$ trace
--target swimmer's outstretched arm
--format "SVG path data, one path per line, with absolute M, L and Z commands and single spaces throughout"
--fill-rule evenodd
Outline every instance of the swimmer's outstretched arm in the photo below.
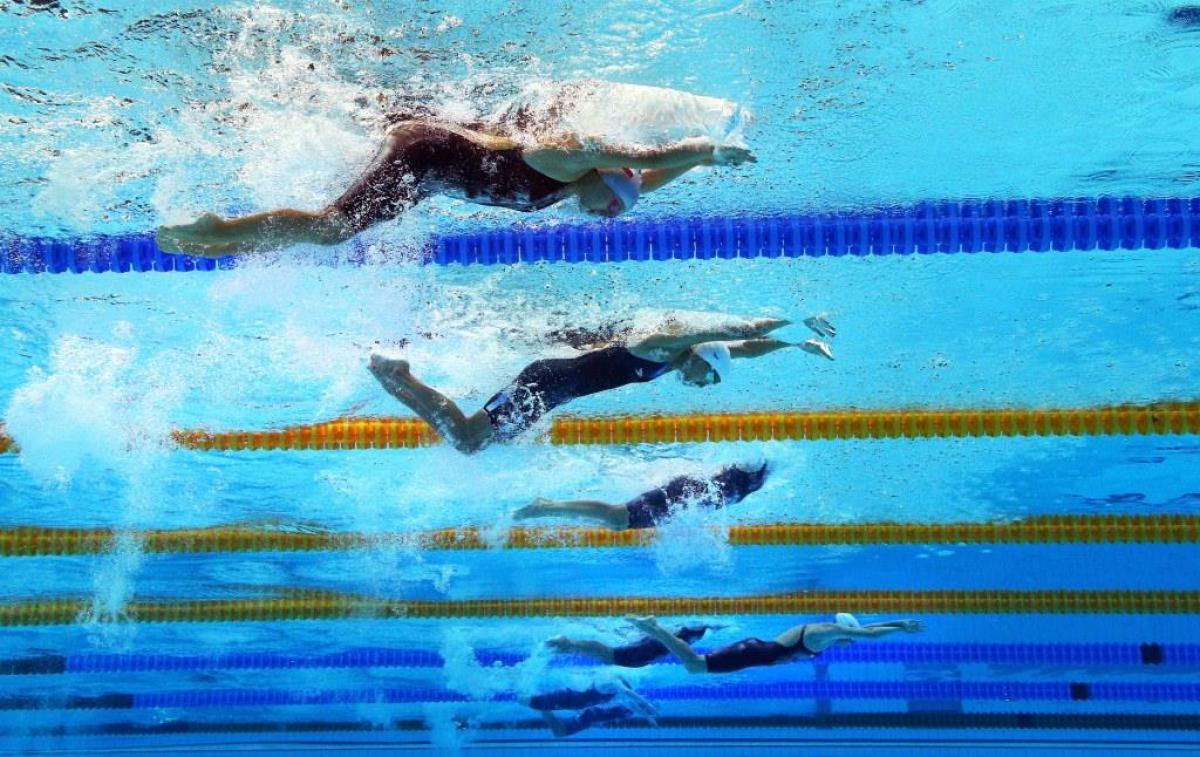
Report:
M 337 244 L 353 236 L 354 232 L 336 211 L 330 210 L 315 212 L 291 209 L 279 209 L 234 219 L 223 219 L 209 212 L 193 223 L 159 228 L 155 237 L 158 247 L 165 252 L 179 252 L 201 257 L 219 257 L 269 248 L 279 248 L 301 243 L 327 245 Z
M 596 500 L 566 500 L 560 501 L 538 497 L 531 503 L 515 511 L 513 515 L 514 520 L 522 520 L 545 517 L 571 517 L 598 522 L 612 530 L 623 530 L 628 528 L 629 520 L 628 508 L 624 505 L 612 504 Z
M 808 353 L 833 359 L 833 355 L 829 346 L 820 340 L 810 339 L 800 343 L 792 343 L 774 338 L 759 338 L 728 343 L 731 358 L 753 358 L 762 356 L 783 348 L 792 347 L 797 347 Z
M 568 183 L 576 181 L 589 171 L 606 168 L 654 169 L 689 169 L 696 166 L 717 164 L 732 165 L 757 161 L 752 152 L 746 148 L 730 146 L 719 146 L 709 138 L 697 137 L 685 139 L 669 145 L 651 146 L 585 145 L 577 141 L 534 147 L 524 151 L 523 158 L 533 168 L 549 177 Z
M 701 343 L 711 341 L 729 341 L 751 339 L 764 336 L 770 332 L 790 324 L 789 320 L 767 317 L 747 320 L 740 323 L 708 327 L 683 327 L 676 331 L 655 333 L 647 336 L 629 345 L 629 349 L 638 352 L 652 352 L 656 351 L 677 352 Z

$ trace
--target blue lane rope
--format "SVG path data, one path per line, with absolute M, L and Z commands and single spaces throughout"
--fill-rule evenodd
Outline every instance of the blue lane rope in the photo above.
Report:
M 755 715 L 657 716 L 655 733 L 670 729 L 736 730 L 743 733 L 748 729 L 812 729 L 827 733 L 832 729 L 988 730 L 1145 732 L 1200 731 L 1200 716 L 1189 714 L 1160 714 L 1112 712 L 980 712 L 913 711 L 909 712 L 850 712 L 813 715 Z M 157 722 L 127 721 L 78 725 L 33 726 L 25 725 L 0 731 L 0 738 L 121 736 L 126 737 L 146 737 L 188 735 L 341 733 L 428 732 L 431 728 L 424 718 L 385 721 L 316 719 L 276 720 L 198 720 L 174 719 Z M 472 725 L 472 729 L 485 732 L 524 730 L 545 731 L 546 723 L 540 718 L 511 721 L 487 721 Z M 636 719 L 600 726 L 605 729 L 644 727 L 645 721 Z
M 1200 702 L 1200 683 L 1152 682 L 918 681 L 813 680 L 722 685 L 678 685 L 640 688 L 639 693 L 650 701 L 825 699 L 858 700 L 889 699 L 922 700 L 1074 701 Z M 479 701 L 464 693 L 436 687 L 387 688 L 359 689 L 208 689 L 88 695 L 22 695 L 0 696 L 0 711 L 61 709 L 65 710 L 296 706 L 322 706 L 380 704 L 446 703 Z M 501 693 L 488 699 L 495 702 L 517 702 L 513 693 Z
M 553 226 L 525 226 L 437 237 L 430 242 L 423 254 L 424 263 L 484 265 L 542 262 L 618 262 L 627 261 L 927 254 L 931 253 L 1200 248 L 1200 198 L 1125 198 L 982 200 L 923 202 L 901 208 L 805 215 L 646 219 Z M 0 238 L 0 270 L 7 273 L 209 271 L 236 266 L 234 258 L 206 259 L 160 252 L 149 233 L 82 240 L 14 237 Z M 364 245 L 357 241 L 318 261 L 335 265 L 364 265 L 370 258 Z
M 1114 643 L 1061 644 L 891 643 L 830 648 L 818 659 L 823 662 L 851 664 L 870 663 L 1123 666 L 1200 666 L 1200 644 Z M 266 652 L 219 653 L 198 655 L 126 654 L 48 655 L 0 660 L 0 675 L 87 674 L 137 672 L 188 672 L 192 671 L 394 667 L 407 668 L 443 668 L 443 656 L 430 650 L 385 648 L 361 648 L 320 655 Z M 491 650 L 475 651 L 476 662 L 486 667 L 518 665 L 528 659 L 526 654 Z M 554 665 L 593 666 L 603 664 L 593 658 L 576 655 L 558 655 L 553 658 Z M 663 663 L 678 664 L 678 660 L 670 656 L 661 659 Z

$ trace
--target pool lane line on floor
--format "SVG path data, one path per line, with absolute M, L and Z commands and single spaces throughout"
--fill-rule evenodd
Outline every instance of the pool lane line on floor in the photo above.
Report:
M 712 738 L 711 730 L 737 730 L 812 729 L 823 733 L 822 745 L 844 747 L 845 741 L 828 736 L 831 729 L 988 730 L 1044 731 L 1183 732 L 1200 731 L 1200 715 L 1114 712 L 992 712 L 910 711 L 902 712 L 854 712 L 801 715 L 657 716 L 653 725 L 639 718 L 596 725 L 593 733 L 651 728 L 657 733 L 664 729 L 706 730 L 702 743 Z M 0 736 L 23 738 L 36 737 L 146 737 L 188 735 L 267 734 L 429 732 L 433 729 L 424 718 L 396 718 L 388 721 L 327 719 L 222 721 L 175 719 L 152 723 L 123 721 L 101 724 L 36 726 L 0 730 Z M 472 731 L 498 732 L 522 730 L 548 732 L 545 721 L 541 717 L 518 720 L 485 721 L 471 726 Z M 572 737 L 570 744 L 607 745 L 611 738 L 583 736 Z M 937 742 L 926 736 L 911 745 L 914 749 L 926 749 Z M 1095 740 L 1064 742 L 1068 746 L 1096 748 Z M 881 746 L 896 746 L 895 738 L 881 736 Z M 743 738 L 740 734 L 721 737 L 722 742 Z M 952 746 L 962 749 L 961 737 L 954 737 Z M 753 746 L 762 746 L 762 738 L 751 737 Z M 1040 737 L 1035 743 L 1044 748 L 1048 742 Z M 472 739 L 472 743 L 489 743 L 489 739 Z M 672 746 L 678 746 L 677 737 L 670 737 Z M 854 738 L 852 744 L 860 744 L 864 739 Z M 1139 740 L 1133 747 L 1145 746 Z M 778 739 L 789 744 L 793 739 Z M 508 738 L 500 743 L 512 744 Z M 986 742 L 995 745 L 993 737 Z M 1052 744 L 1064 743 L 1057 739 Z
M 1200 516 L 1183 514 L 1130 515 L 1083 515 L 1065 514 L 1033 517 L 1009 522 L 902 523 L 892 522 L 834 524 L 814 523 L 739 524 L 724 529 L 724 537 L 731 546 L 912 545 L 938 544 L 1200 544 Z M 424 531 L 391 533 L 286 531 L 232 525 L 198 529 L 123 531 L 119 535 L 134 542 L 143 553 L 161 554 L 338 551 L 393 548 L 443 550 L 611 548 L 649 547 L 655 541 L 654 529 L 616 531 L 600 528 L 546 527 L 513 527 L 500 539 L 490 529 L 471 526 Z M 0 557 L 104 554 L 112 550 L 119 532 L 105 528 L 53 528 L 32 526 L 0 529 Z
M 1036 681 L 798 680 L 788 681 L 656 686 L 639 686 L 639 694 L 651 701 L 743 701 L 824 699 L 835 700 L 871 700 L 890 699 L 1027 702 L 1036 701 L 1106 702 L 1200 702 L 1200 684 L 1177 682 L 1117 681 Z M 110 692 L 88 695 L 0 694 L 0 711 L 149 709 L 170 708 L 308 706 L 517 701 L 516 695 L 508 692 L 482 698 L 449 689 L 425 686 L 346 689 L 202 689 L 135 692 Z
M 998 409 L 774 411 L 708 414 L 659 414 L 606 417 L 559 417 L 552 421 L 548 438 L 554 445 L 698 443 L 702 442 L 980 437 L 1155 435 L 1200 435 L 1200 402 L 1191 401 L 1084 408 Z M 269 450 L 331 450 L 413 448 L 438 444 L 441 440 L 422 420 L 411 418 L 342 418 L 327 422 L 268 430 L 213 431 L 198 429 L 173 431 L 174 442 L 182 449 L 212 451 Z M 0 452 L 19 451 L 0 426 Z
M 285 596 L 233 599 L 172 599 L 131 601 L 124 606 L 120 620 L 144 623 L 173 623 L 326 620 L 410 620 L 459 618 L 612 617 L 635 615 L 679 616 L 754 615 L 826 615 L 851 609 L 859 613 L 991 614 L 1200 614 L 1200 590 L 1019 590 L 997 589 L 926 591 L 880 590 L 830 592 L 822 591 L 722 597 L 568 597 L 443 600 L 382 599 L 339 593 L 290 589 Z M 71 625 L 89 616 L 95 607 L 91 598 L 63 598 L 0 602 L 0 627 Z
M 817 214 L 751 215 L 717 217 L 638 218 L 570 224 L 525 225 L 432 237 L 425 245 L 390 256 L 359 239 L 312 259 L 320 265 L 355 266 L 415 261 L 440 265 L 504 265 L 545 262 L 603 263 L 646 261 L 821 257 L 1082 250 L 1179 249 L 1200 247 L 1200 198 L 1089 198 L 926 201 L 907 206 Z M 212 271 L 237 267 L 234 257 L 211 259 L 162 252 L 151 233 L 71 239 L 0 235 L 0 273 L 20 274 L 104 272 Z
M 1200 667 L 1200 644 L 1118 643 L 910 643 L 890 641 L 883 644 L 828 648 L 818 659 L 801 656 L 791 659 L 792 664 L 862 664 L 949 665 L 980 664 L 1006 666 L 1066 665 L 1084 667 Z M 161 672 L 205 672 L 212 671 L 399 668 L 444 668 L 445 658 L 435 650 L 369 647 L 322 654 L 267 652 L 240 652 L 183 654 L 137 653 L 46 655 L 0 659 L 0 676 L 47 675 L 74 675 Z M 527 653 L 495 650 L 474 650 L 474 658 L 480 666 L 516 666 L 528 660 Z M 553 667 L 595 667 L 608 665 L 593 657 L 561 653 L 550 658 Z M 668 655 L 650 664 L 679 665 L 678 659 Z M 696 646 L 698 654 L 711 650 Z

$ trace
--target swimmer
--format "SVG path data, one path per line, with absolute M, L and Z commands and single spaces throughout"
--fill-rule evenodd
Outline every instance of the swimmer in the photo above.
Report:
M 572 735 L 594 725 L 622 720 L 639 715 L 652 720 L 658 711 L 653 705 L 635 692 L 625 680 L 619 678 L 611 684 L 594 685 L 585 690 L 564 689 L 537 695 L 521 700 L 521 703 L 539 712 L 555 736 L 561 738 Z M 565 718 L 555 715 L 557 710 L 575 710 L 578 714 Z
M 682 662 L 689 673 L 726 673 L 739 671 L 747 668 L 774 665 L 801 655 L 815 657 L 834 644 L 848 644 L 860 639 L 873 639 L 901 631 L 916 633 L 923 629 L 922 622 L 915 620 L 898 620 L 862 625 L 850 613 L 838 613 L 833 623 L 821 622 L 802 624 L 789 629 L 770 642 L 751 637 L 702 655 L 695 652 L 684 638 L 677 636 L 661 626 L 653 616 L 627 619 L 650 639 L 661 643 Z
M 613 530 L 644 529 L 653 527 L 666 518 L 679 506 L 694 506 L 708 508 L 718 508 L 737 503 L 749 494 L 761 488 L 769 471 L 766 462 L 759 464 L 737 464 L 728 466 L 710 477 L 679 476 L 660 487 L 646 492 L 623 504 L 615 504 L 594 500 L 568 500 L 562 501 L 540 498 L 514 512 L 514 521 L 545 517 L 572 517 L 598 522 Z
M 663 643 L 651 637 L 644 637 L 635 642 L 615 647 L 593 640 L 579 640 L 560 635 L 547 640 L 546 645 L 558 653 L 569 654 L 579 654 L 594 658 L 606 664 L 631 668 L 641 668 L 671 653 Z M 672 635 L 686 644 L 690 644 L 702 638 L 710 630 L 716 630 L 724 626 L 700 624 L 680 627 Z
M 632 384 L 650 381 L 675 371 L 685 385 L 699 387 L 718 383 L 728 378 L 733 358 L 756 358 L 787 347 L 797 347 L 811 354 L 834 359 L 829 344 L 813 338 L 797 345 L 766 335 L 790 322 L 783 319 L 762 318 L 724 327 L 681 327 L 671 332 L 654 333 L 622 346 L 613 346 L 587 352 L 575 358 L 538 360 L 524 368 L 512 383 L 488 400 L 483 408 L 468 417 L 454 402 L 412 375 L 407 361 L 371 355 L 369 368 L 383 388 L 421 417 L 458 450 L 469 455 L 497 442 L 508 442 L 530 428 L 547 412 L 580 397 Z M 833 336 L 837 331 L 822 315 L 805 320 L 805 324 L 822 336 Z
M 280 209 L 227 220 L 209 212 L 191 224 L 161 227 L 155 238 L 160 249 L 210 258 L 299 244 L 335 245 L 378 223 L 395 218 L 430 196 L 446 194 L 479 204 L 498 206 L 521 212 L 534 212 L 574 197 L 584 212 L 611 218 L 631 210 L 642 194 L 655 191 L 698 166 L 735 166 L 757 160 L 750 150 L 740 145 L 718 144 L 709 137 L 690 137 L 655 146 L 618 145 L 597 136 L 573 134 L 553 123 L 557 114 L 590 91 L 587 87 L 560 85 L 557 104 L 535 111 L 518 109 L 495 122 L 463 125 L 426 119 L 402 120 L 392 125 L 379 152 L 363 174 L 337 199 L 320 211 Z

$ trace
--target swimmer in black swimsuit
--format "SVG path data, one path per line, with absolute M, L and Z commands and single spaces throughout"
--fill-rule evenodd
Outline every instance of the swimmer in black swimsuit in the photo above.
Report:
M 646 492 L 623 504 L 615 504 L 594 500 L 573 500 L 559 501 L 541 498 L 515 512 L 514 521 L 543 517 L 575 517 L 599 522 L 614 530 L 652 528 L 667 517 L 679 506 L 692 506 L 708 508 L 718 508 L 739 502 L 746 496 L 761 488 L 768 472 L 768 464 L 744 464 L 727 466 L 711 477 L 678 476 L 661 487 Z
M 625 680 L 619 678 L 610 685 L 592 686 L 585 690 L 563 689 L 536 695 L 520 701 L 527 706 L 540 712 L 555 736 L 560 738 L 572 735 L 594 725 L 621 720 L 640 715 L 652 719 L 657 712 L 656 708 L 633 690 Z M 578 714 L 565 718 L 557 716 L 553 712 L 562 710 L 578 711 Z
M 383 387 L 433 427 L 459 451 L 470 454 L 496 442 L 508 442 L 535 424 L 546 413 L 577 398 L 631 384 L 647 382 L 677 370 L 684 385 L 703 386 L 718 383 L 728 374 L 732 358 L 754 358 L 788 347 L 798 347 L 811 354 L 834 358 L 827 343 L 814 339 L 795 344 L 765 336 L 790 322 L 780 319 L 762 318 L 731 326 L 706 328 L 681 328 L 675 333 L 657 333 L 620 346 L 611 346 L 567 359 L 538 360 L 524 368 L 515 380 L 485 403 L 484 408 L 467 417 L 454 402 L 413 376 L 406 361 L 371 355 L 369 368 Z M 804 323 L 822 336 L 832 336 L 837 332 L 822 315 L 807 319 Z
M 688 138 L 672 144 L 650 147 L 607 145 L 598 138 L 585 134 L 587 143 L 550 125 L 522 124 L 520 112 L 514 117 L 466 126 L 429 120 L 401 120 L 389 129 L 385 143 L 367 170 L 343 195 L 321 211 L 282 209 L 226 220 L 210 213 L 190 224 L 160 227 L 156 240 L 160 250 L 213 257 L 302 244 L 335 245 L 377 223 L 397 217 L 432 195 L 446 194 L 479 204 L 498 206 L 522 212 L 536 211 L 574 196 L 587 213 L 612 217 L 629 210 L 642 193 L 655 191 L 693 168 L 705 165 L 739 165 L 756 159 L 744 146 L 719 145 L 709 138 Z M 559 98 L 579 98 L 583 90 L 563 85 Z M 554 117 L 554 107 L 540 111 L 540 118 Z
M 729 673 L 752 667 L 775 665 L 801 655 L 815 657 L 832 645 L 852 643 L 857 640 L 878 638 L 900 631 L 918 633 L 923 627 L 919 620 L 900 620 L 862 625 L 851 615 L 839 612 L 835 623 L 821 622 L 804 624 L 791 628 L 770 642 L 751 637 L 702 655 L 694 651 L 687 642 L 661 626 L 654 617 L 630 618 L 630 622 L 652 639 L 661 643 L 680 660 L 690 673 Z

